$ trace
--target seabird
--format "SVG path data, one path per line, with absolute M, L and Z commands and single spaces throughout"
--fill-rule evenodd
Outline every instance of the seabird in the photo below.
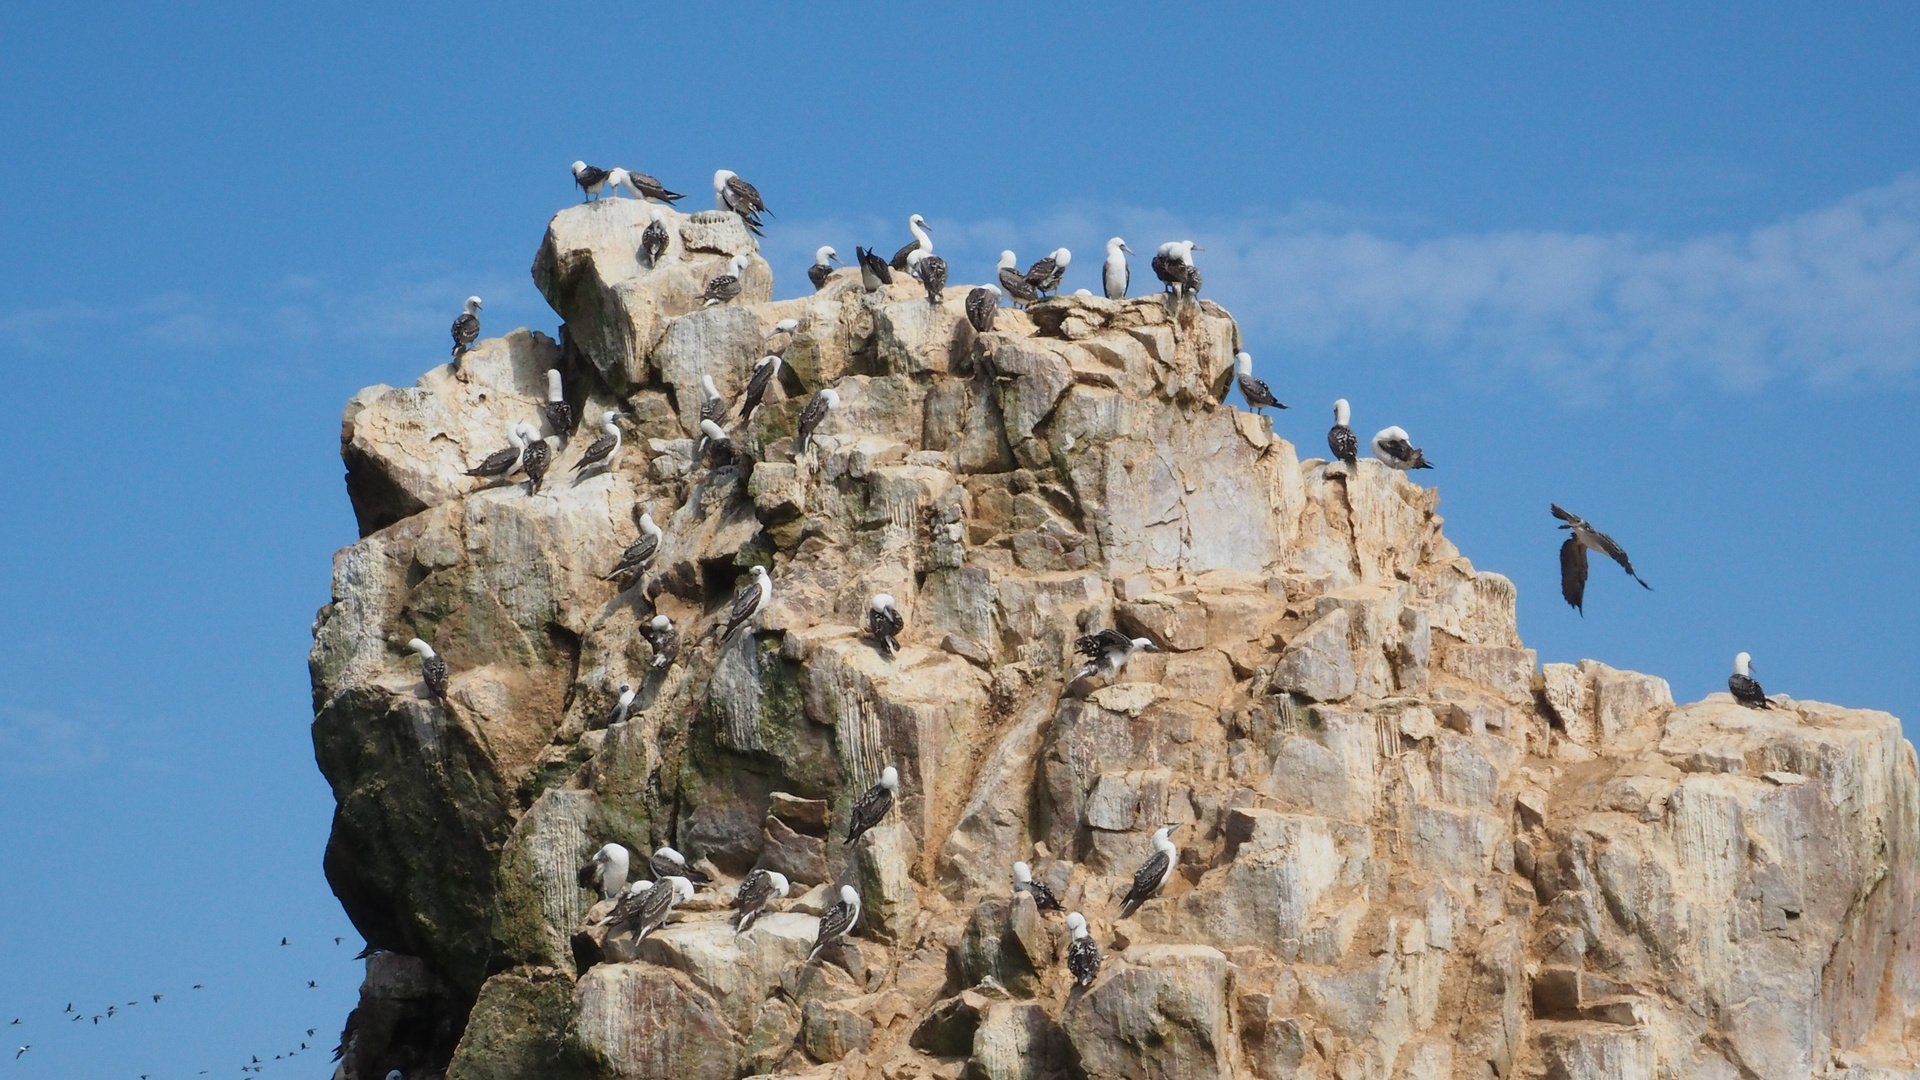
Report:
M 609 170 L 601 169 L 577 160 L 572 164 L 571 169 L 575 182 L 583 192 L 583 201 L 602 193 L 611 174 Z
M 480 330 L 480 323 L 478 313 L 482 306 L 482 300 L 476 296 L 471 296 L 466 299 L 463 312 L 451 324 L 451 333 L 453 341 L 452 358 L 457 362 L 471 347 L 478 337 Z
M 1252 367 L 1253 359 L 1249 353 L 1242 351 L 1237 354 L 1237 366 L 1236 383 L 1245 401 L 1258 413 L 1265 407 L 1273 407 L 1286 410 L 1286 405 L 1277 400 L 1266 383 L 1252 375 Z
M 649 224 L 642 233 L 640 248 L 648 267 L 656 267 L 669 245 L 669 233 L 667 225 L 667 211 L 661 207 L 655 207 L 651 212 Z
M 930 304 L 937 305 L 943 301 L 948 274 L 948 265 L 942 257 L 926 250 L 917 250 L 908 255 L 909 273 L 923 283 Z
M 1075 290 L 1071 295 L 1076 297 L 1093 298 L 1094 295 L 1090 289 L 1083 287 Z
M 1125 256 L 1133 253 L 1123 239 L 1117 236 L 1110 238 L 1106 246 L 1106 256 L 1103 266 L 1103 285 L 1106 298 L 1115 300 L 1125 298 L 1130 284 L 1130 266 Z
M 898 250 L 888 264 L 892 270 L 910 271 L 909 256 L 916 250 L 931 252 L 932 244 L 927 234 L 930 230 L 921 215 L 915 214 L 909 218 L 908 227 L 913 238 L 909 243 Z
M 1200 276 L 1192 261 L 1192 252 L 1199 249 L 1192 240 L 1167 242 L 1161 245 L 1151 261 L 1152 269 L 1168 290 L 1178 296 L 1198 294 Z
M 1168 837 L 1178 827 L 1177 823 L 1164 826 L 1152 834 L 1153 853 L 1136 872 L 1123 901 L 1120 917 L 1125 918 L 1132 914 L 1141 904 L 1157 895 L 1171 877 L 1178 857 L 1177 849 Z
M 966 316 L 976 333 L 986 333 L 992 331 L 1001 298 L 1001 291 L 998 286 L 990 284 L 971 289 L 965 301 Z
M 1101 954 L 1098 946 L 1089 933 L 1084 916 L 1077 911 L 1067 915 L 1066 924 L 1072 934 L 1067 951 L 1067 965 L 1077 984 L 1083 988 L 1091 986 L 1098 974 L 1101 961 Z
M 840 399 L 837 391 L 831 388 L 822 388 L 801 412 L 798 422 L 796 447 L 794 454 L 796 459 L 807 450 L 814 432 L 832 409 L 838 406 Z
M 1012 250 L 1003 250 L 997 268 L 997 280 L 1006 297 L 1022 307 L 1039 299 L 1038 293 L 1027 277 L 1016 268 L 1016 256 Z
M 707 282 L 702 298 L 703 306 L 711 306 L 725 303 L 739 296 L 742 291 L 742 275 L 749 261 L 745 255 L 735 255 L 729 259 L 727 272 L 716 275 Z
M 1751 675 L 1752 667 L 1750 653 L 1742 652 L 1735 657 L 1733 672 L 1728 681 L 1729 691 L 1738 703 L 1749 708 L 1760 709 L 1771 709 L 1771 704 L 1761 686 Z
M 843 885 L 840 890 L 840 899 L 819 921 L 816 941 L 807 959 L 807 963 L 812 963 L 828 945 L 843 940 L 857 923 L 861 912 L 861 900 L 855 889 L 849 885 Z
M 849 845 L 877 824 L 893 806 L 899 783 L 898 771 L 892 766 L 888 766 L 883 769 L 879 780 L 856 800 L 851 809 L 849 828 L 845 843 Z
M 618 696 L 614 706 L 607 717 L 606 726 L 610 727 L 626 721 L 637 693 L 629 683 L 620 683 L 618 689 Z
M 871 598 L 868 611 L 867 624 L 868 633 L 881 648 L 882 652 L 890 657 L 898 652 L 897 638 L 904 628 L 904 618 L 898 610 L 893 597 L 885 593 L 878 593 Z
M 679 636 L 670 619 L 665 614 L 657 614 L 641 632 L 643 637 L 648 641 L 654 653 L 654 658 L 650 667 L 657 669 L 664 669 L 672 663 L 677 654 L 679 646 Z
M 32 1048 L 31 1044 L 19 1046 L 16 1052 L 16 1061 L 18 1059 Z
M 615 463 L 622 446 L 622 438 L 618 423 L 622 415 L 611 411 L 603 415 L 601 426 L 602 434 L 588 447 L 575 467 L 575 472 L 580 473 L 602 463 L 610 470 Z
M 580 887 L 592 889 L 598 892 L 603 900 L 617 897 L 625 887 L 630 867 L 630 854 L 624 846 L 617 843 L 608 843 L 598 850 L 578 871 L 577 880 Z
M 438 655 L 432 647 L 422 639 L 415 637 L 408 642 L 408 648 L 420 656 L 422 675 L 431 696 L 444 702 L 447 694 L 449 678 L 449 669 L 445 658 Z
M 727 431 L 712 419 L 703 419 L 698 423 L 703 436 L 696 450 L 696 456 L 708 459 L 710 466 L 732 462 L 736 454 L 735 448 Z
M 814 262 L 808 269 L 808 277 L 817 291 L 824 289 L 834 273 L 833 263 L 840 263 L 840 258 L 832 246 L 821 246 L 816 250 Z
M 1075 645 L 1078 653 L 1089 658 L 1088 662 L 1069 679 L 1070 684 L 1097 674 L 1115 679 L 1135 651 L 1142 650 L 1156 652 L 1160 649 L 1148 638 L 1129 638 L 1118 630 L 1109 628 L 1092 635 L 1084 635 L 1077 639 Z
M 615 566 L 602 580 L 614 580 L 625 575 L 642 573 L 649 568 L 658 553 L 663 534 L 648 512 L 643 512 L 639 521 L 639 535 L 635 542 L 626 548 Z
M 478 466 L 467 471 L 465 475 L 476 477 L 501 477 L 509 475 L 519 468 L 526 446 L 526 440 L 521 436 L 518 424 L 509 425 L 507 436 L 510 447 L 490 453 Z
M 683 198 L 683 194 L 670 192 L 653 176 L 634 170 L 616 168 L 609 171 L 606 185 L 617 190 L 623 188 L 635 198 L 671 203 Z
M 736 921 L 736 933 L 743 932 L 749 928 L 759 914 L 772 899 L 789 896 L 790 883 L 783 874 L 757 867 L 749 873 L 742 883 L 736 895 L 736 906 L 739 912 Z
M 756 362 L 741 402 L 741 419 L 749 418 L 762 401 L 767 390 L 777 375 L 783 361 L 778 355 L 768 355 Z
M 1062 906 L 1052 890 L 1044 883 L 1033 880 L 1029 864 L 1023 861 L 1016 861 L 1013 865 L 1014 889 L 1016 893 L 1025 892 L 1032 896 L 1038 910 L 1061 910 Z
M 544 415 L 554 435 L 564 441 L 573 431 L 575 416 L 573 407 L 565 398 L 560 369 L 554 368 L 547 371 L 547 391 L 548 401 L 544 409 Z
M 1377 433 L 1373 438 L 1371 445 L 1374 455 L 1385 464 L 1392 468 L 1403 471 L 1433 467 L 1425 458 L 1421 449 L 1413 447 L 1406 432 L 1397 426 L 1390 426 Z
M 772 594 L 772 587 L 766 568 L 756 564 L 751 569 L 749 580 L 737 590 L 730 605 L 728 619 L 722 638 L 723 642 L 729 640 L 769 602 Z
M 529 478 L 529 494 L 535 493 L 545 476 L 552 453 L 551 445 L 532 425 L 523 423 L 518 427 L 527 443 L 520 467 Z
M 703 373 L 701 379 L 704 396 L 700 413 L 701 419 L 718 421 L 724 418 L 728 411 L 727 403 L 718 391 L 710 375 Z
M 1350 407 L 1347 399 L 1338 399 L 1334 404 L 1335 425 L 1329 430 L 1327 437 L 1328 446 L 1334 458 L 1345 463 L 1350 467 L 1357 468 L 1358 437 L 1349 426 L 1350 416 Z
M 1551 514 L 1565 523 L 1558 527 L 1570 531 L 1560 550 L 1562 598 L 1583 614 L 1583 596 L 1588 573 L 1587 551 L 1591 549 L 1612 558 L 1631 576 L 1645 588 L 1652 589 L 1634 570 L 1628 554 L 1610 537 L 1594 529 L 1587 521 L 1551 503 Z
M 610 920 L 611 932 L 616 933 L 628 928 L 638 927 L 636 941 L 644 940 L 647 935 L 664 924 L 675 905 L 693 899 L 694 889 L 691 880 L 681 876 L 671 876 L 654 883 L 645 893 L 639 896 L 628 911 Z
M 866 292 L 873 292 L 893 282 L 891 267 L 876 254 L 873 250 L 856 246 L 856 260 L 861 269 L 863 286 Z
M 758 216 L 763 213 L 771 216 L 757 190 L 730 170 L 721 169 L 713 175 L 716 209 L 729 210 L 739 214 L 746 225 L 756 236 L 764 235 L 761 231 L 762 222 Z
M 790 317 L 778 321 L 762 343 L 767 352 L 777 356 L 784 356 L 784 352 L 791 346 L 800 324 L 800 319 Z
M 703 872 L 691 868 L 685 857 L 673 847 L 663 845 L 654 852 L 649 861 L 650 869 L 658 880 L 674 876 L 683 877 L 696 884 L 710 883 L 711 878 Z
M 1024 277 L 1034 288 L 1036 292 L 1043 295 L 1056 290 L 1071 259 L 1071 252 L 1063 247 L 1053 251 L 1031 266 Z

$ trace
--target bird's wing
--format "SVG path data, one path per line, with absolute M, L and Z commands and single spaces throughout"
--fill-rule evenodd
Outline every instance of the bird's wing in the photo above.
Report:
M 510 448 L 491 453 L 476 467 L 467 471 L 466 476 L 489 476 L 504 472 L 520 455 L 520 451 Z
M 744 398 L 745 402 L 755 405 L 759 403 L 771 381 L 776 364 L 767 364 L 757 368 L 750 377 Z
M 825 398 L 816 394 L 804 408 L 799 418 L 798 425 L 800 431 L 811 431 L 826 414 L 828 407 Z
M 816 941 L 816 948 L 848 932 L 852 927 L 854 919 L 854 908 L 843 900 L 835 904 L 820 920 Z
M 1079 652 L 1091 658 L 1099 658 L 1109 651 L 1117 649 L 1130 649 L 1133 641 L 1117 629 L 1109 628 L 1094 635 L 1082 636 L 1076 643 Z
M 733 623 L 741 622 L 753 615 L 761 599 L 761 593 L 757 583 L 750 579 L 744 586 L 737 590 L 732 600 L 729 612 L 729 620 Z
M 1602 551 L 1617 563 L 1638 582 L 1650 590 L 1650 586 L 1640 578 L 1634 569 L 1627 553 L 1609 536 L 1602 533 L 1594 532 L 1588 529 Z
M 576 466 L 576 471 L 586 468 L 606 458 L 612 451 L 617 442 L 613 436 L 602 435 L 591 444 L 583 454 Z
M 1128 904 L 1137 905 L 1152 897 L 1169 869 L 1170 858 L 1166 852 L 1158 850 L 1137 870 L 1125 899 Z
M 904 616 L 895 608 L 878 614 L 888 637 L 897 637 L 904 627 Z
M 1397 459 L 1408 460 L 1412 458 L 1415 452 L 1413 447 L 1404 440 L 1395 438 L 1382 441 L 1378 444 L 1380 450 L 1385 451 L 1387 455 Z
M 1550 504 L 1550 510 L 1553 516 L 1571 525 L 1581 525 L 1585 524 L 1584 520 L 1554 504 Z
M 1047 281 L 1055 272 L 1057 268 L 1056 260 L 1052 255 L 1048 255 L 1031 265 L 1024 276 L 1029 283 L 1037 286 Z
M 657 551 L 658 539 L 654 535 L 645 533 L 624 551 L 618 565 L 625 566 L 636 565 L 652 558 Z
M 1037 907 L 1043 910 L 1058 910 L 1061 906 L 1060 901 L 1046 884 L 1036 880 L 1028 883 L 1027 888 L 1034 899 Z
M 1336 457 L 1342 460 L 1347 460 L 1357 455 L 1358 443 L 1357 436 L 1348 428 L 1337 427 L 1330 430 L 1328 437 L 1329 447 Z
M 851 810 L 847 841 L 851 841 L 878 823 L 891 807 L 893 799 L 892 793 L 885 787 L 877 784 L 861 796 Z
M 1568 604 L 1583 613 L 1583 601 L 1584 589 L 1588 574 L 1588 560 L 1586 550 L 1576 536 L 1568 535 L 1561 547 L 1560 554 L 1562 595 Z
M 900 270 L 908 270 L 907 256 L 918 247 L 918 240 L 912 240 L 897 251 L 888 264 L 891 269 Z
M 593 888 L 597 887 L 600 863 L 591 860 L 579 868 L 577 876 L 578 885 L 582 888 Z
M 993 294 L 985 288 L 977 287 L 970 291 L 965 302 L 965 309 L 970 323 L 978 329 L 983 322 L 987 322 L 994 305 Z
M 1073 939 L 1068 948 L 1069 969 L 1076 979 L 1084 984 L 1097 974 L 1100 957 L 1098 945 L 1089 937 Z
M 765 869 L 756 869 L 750 873 L 743 883 L 736 897 L 736 906 L 743 912 L 756 911 L 765 905 L 772 893 L 772 880 Z
M 765 212 L 766 208 L 761 196 L 754 186 L 736 175 L 727 180 L 727 186 L 731 202 L 738 208 L 743 208 L 753 213 Z

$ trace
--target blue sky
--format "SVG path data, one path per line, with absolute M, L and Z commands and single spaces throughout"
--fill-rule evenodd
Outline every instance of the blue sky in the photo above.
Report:
M 0 344 L 15 409 L 0 581 L 0 954 L 4 1077 L 233 1075 L 250 1056 L 332 1045 L 358 982 L 354 937 L 319 872 L 331 801 L 312 764 L 305 656 L 334 550 L 355 538 L 335 442 L 341 405 L 363 384 L 407 383 L 446 354 L 446 326 L 467 293 L 485 295 L 487 332 L 555 325 L 526 275 L 546 218 L 573 198 L 565 163 L 578 158 L 645 169 L 702 202 L 712 169 L 729 166 L 758 184 L 776 213 L 768 244 L 782 295 L 797 293 L 812 245 L 900 244 L 907 213 L 926 214 L 958 281 L 983 279 L 1000 247 L 1076 250 L 1067 286 L 1095 286 L 1100 243 L 1118 231 L 1139 251 L 1180 235 L 1200 238 L 1209 291 L 1241 318 L 1261 373 L 1294 408 L 1276 422 L 1308 454 L 1319 453 L 1333 397 L 1353 399 L 1356 427 L 1406 426 L 1436 462 L 1449 534 L 1476 563 L 1519 582 L 1523 636 L 1549 661 L 1589 657 L 1666 676 L 1683 699 L 1722 688 L 1731 654 L 1750 649 L 1769 690 L 1920 716 L 1911 659 L 1920 589 L 1908 542 L 1920 527 L 1909 470 L 1920 351 L 1920 11 L 1905 5 L 1387 5 L 1218 7 L 970 5 L 940 13 L 737 3 L 690 10 L 563 6 L 541 16 L 496 6 L 20 5 L 0 10 Z M 1551 499 L 1591 518 L 1627 545 L 1654 593 L 1597 563 L 1584 620 L 1558 601 Z M 270 1064 L 266 1076 L 328 1076 L 324 1053 Z M 66 1003 L 87 1014 L 144 1002 L 98 1025 L 63 1018 Z

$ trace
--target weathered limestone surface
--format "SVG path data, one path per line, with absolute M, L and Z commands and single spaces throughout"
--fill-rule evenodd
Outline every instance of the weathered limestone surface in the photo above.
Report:
M 1724 698 L 1677 705 L 1665 681 L 1595 662 L 1539 664 L 1517 635 L 1513 584 L 1469 564 L 1442 535 L 1437 493 L 1371 461 L 1333 469 L 1224 403 L 1239 330 L 1217 305 L 1065 297 L 1001 313 L 995 333 L 973 334 L 956 285 L 937 308 L 912 284 L 868 295 L 849 272 L 815 295 L 772 303 L 772 273 L 731 215 L 666 211 L 672 243 L 656 267 L 636 255 L 651 207 L 610 198 L 556 215 L 533 266 L 571 346 L 518 330 L 403 388 L 370 387 L 347 406 L 341 445 L 362 537 L 339 554 L 312 650 L 315 755 L 338 800 L 325 868 L 348 914 L 375 945 L 343 1075 L 487 1077 L 1101 1077 L 1416 1078 L 1888 1077 L 1920 1074 L 1920 791 L 1913 750 L 1890 715 L 1787 700 L 1757 713 Z M 718 879 L 644 942 L 593 925 L 611 905 L 577 887 L 574 870 L 608 840 L 644 854 L 670 842 Z M 561 449 L 542 492 L 464 477 L 516 421 L 536 421 L 555 365 L 587 431 L 610 409 L 633 417 L 616 467 L 575 480 L 581 437 Z M 728 420 L 744 459 L 714 468 L 693 459 L 703 374 L 731 400 L 767 348 L 784 349 L 787 372 L 752 418 Z M 1070 985 L 1061 919 L 1008 888 L 1017 858 L 1090 922 L 1106 963 L 1091 988 Z M 1154 640 L 1113 685 L 1066 686 L 1074 637 L 1110 626 Z M 1118 902 L 1156 827 L 1174 823 L 1182 857 L 1164 893 L 1122 921 Z M 891 764 L 903 778 L 897 809 L 855 846 L 842 843 L 850 803 Z M 795 886 L 743 934 L 732 929 L 732 892 L 754 866 L 782 870 Z M 748 632 L 716 637 L 731 591 L 753 565 L 769 567 L 775 598 Z M 634 584 L 603 580 L 646 510 L 667 532 L 651 574 Z M 855 935 L 808 965 L 817 919 L 846 882 L 866 901 Z M 860 632 L 868 597 L 884 590 L 908 620 L 897 656 L 883 656 Z M 799 407 L 825 385 L 843 397 L 806 457 L 791 453 Z M 448 703 L 427 699 L 406 640 L 431 640 L 453 669 Z M 742 300 L 696 311 L 700 288 L 735 253 L 750 257 Z M 680 656 L 662 669 L 638 630 L 659 613 L 680 628 Z M 608 723 L 620 683 L 639 690 L 628 717 Z M 766 339 L 781 318 L 801 320 L 790 341 Z

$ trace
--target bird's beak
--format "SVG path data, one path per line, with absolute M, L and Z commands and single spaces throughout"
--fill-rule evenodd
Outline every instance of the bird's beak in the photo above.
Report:
M 835 263 L 841 263 L 842 261 L 837 253 L 829 255 L 829 261 Z
M 1127 253 L 1132 254 L 1134 253 L 1132 249 L 1128 246 L 1124 244 L 1121 245 L 1121 250 Z
M 1206 249 L 1196 245 L 1190 250 L 1197 251 L 1202 251 Z

